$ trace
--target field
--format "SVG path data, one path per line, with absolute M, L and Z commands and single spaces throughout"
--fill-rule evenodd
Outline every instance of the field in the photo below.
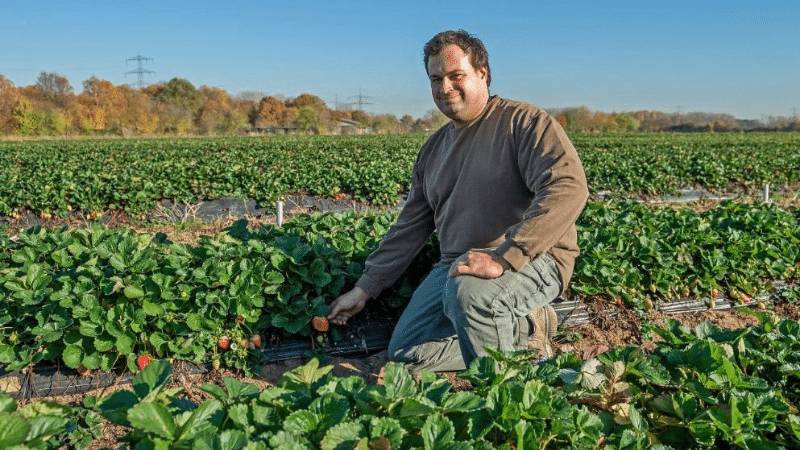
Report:
M 797 272 L 800 268 L 800 133 L 732 134 L 579 135 L 572 138 L 583 160 L 593 197 L 578 221 L 581 250 L 568 296 L 561 304 L 560 355 L 542 364 L 531 364 L 531 354 L 497 354 L 477 362 L 465 373 L 413 378 L 400 366 L 388 365 L 382 385 L 373 384 L 366 367 L 358 376 L 344 377 L 340 367 L 365 361 L 330 358 L 389 329 L 415 287 L 439 256 L 435 235 L 399 281 L 346 326 L 319 332 L 310 326 L 313 317 L 326 314 L 328 303 L 356 281 L 367 258 L 392 225 L 423 136 L 387 136 L 0 142 L 0 364 L 6 372 L 0 388 L 0 448 L 24 443 L 33 448 L 137 444 L 145 448 L 506 448 L 797 447 L 800 443 L 800 376 Z M 257 201 L 267 212 L 258 217 L 220 217 L 211 222 L 153 221 L 152 212 L 168 202 L 188 205 L 228 198 Z M 52 397 L 49 403 L 11 398 L 36 396 L 35 381 L 50 369 L 69 379 L 133 379 L 92 397 L 73 389 L 71 398 Z M 282 225 L 274 224 L 273 201 L 301 194 L 324 204 L 350 206 L 350 211 L 294 214 Z M 299 347 L 299 354 L 337 362 L 336 375 L 315 359 L 272 377 L 279 352 Z M 686 191 L 735 199 L 678 203 L 664 202 Z M 770 183 L 772 202 L 760 201 L 764 184 Z M 748 315 L 727 311 L 742 305 Z M 193 378 L 187 367 L 206 374 Z M 710 318 L 717 326 L 690 318 Z M 611 334 L 625 328 L 624 339 Z

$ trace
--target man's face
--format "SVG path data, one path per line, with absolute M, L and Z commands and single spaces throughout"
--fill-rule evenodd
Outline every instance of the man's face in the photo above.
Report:
M 458 125 L 463 124 L 477 117 L 483 110 L 488 100 L 487 72 L 485 68 L 475 69 L 472 65 L 467 54 L 458 45 L 447 45 L 439 54 L 429 57 L 428 64 L 428 73 L 431 85 L 433 99 L 440 111 Z

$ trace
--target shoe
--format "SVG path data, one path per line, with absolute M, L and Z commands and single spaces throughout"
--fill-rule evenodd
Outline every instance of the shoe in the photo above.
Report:
M 539 357 L 544 359 L 553 357 L 554 353 L 551 341 L 556 335 L 558 323 L 558 317 L 553 307 L 550 304 L 536 309 L 529 313 L 527 317 L 531 326 L 531 330 L 528 341 L 528 350 L 537 351 Z

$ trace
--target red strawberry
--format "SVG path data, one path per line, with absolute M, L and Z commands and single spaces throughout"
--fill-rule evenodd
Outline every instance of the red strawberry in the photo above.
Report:
M 329 322 L 327 318 L 323 316 L 314 316 L 311 322 L 312 326 L 316 331 L 321 332 L 329 332 Z
M 138 368 L 140 371 L 144 370 L 151 361 L 151 359 L 150 355 L 144 354 L 145 355 L 141 355 L 136 358 L 136 364 Z
M 230 339 L 226 336 L 221 336 L 218 341 L 218 347 L 222 350 L 227 350 L 230 346 Z

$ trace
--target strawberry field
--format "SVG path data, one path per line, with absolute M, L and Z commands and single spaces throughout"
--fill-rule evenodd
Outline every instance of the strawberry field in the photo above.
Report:
M 252 336 L 264 342 L 291 335 L 317 334 L 310 325 L 313 317 L 327 314 L 327 304 L 360 276 L 364 259 L 376 246 L 395 218 L 394 211 L 378 215 L 330 214 L 301 216 L 280 227 L 270 225 L 251 230 L 241 220 L 216 237 L 203 237 L 196 246 L 171 242 L 162 235 L 153 236 L 97 226 L 74 230 L 28 229 L 13 240 L 0 234 L 0 344 L 0 362 L 13 370 L 50 360 L 74 369 L 104 371 L 123 364 L 136 371 L 135 356 L 145 354 L 219 364 L 240 369 L 257 362 Z M 800 212 L 773 206 L 726 202 L 706 212 L 624 203 L 590 203 L 580 220 L 580 246 L 585 250 L 576 267 L 571 289 L 579 298 L 606 297 L 642 310 L 687 297 L 714 299 L 722 295 L 744 302 L 756 295 L 773 291 L 772 281 L 794 282 L 800 259 Z M 374 314 L 386 314 L 403 306 L 416 284 L 438 258 L 437 246 L 431 241 L 400 281 L 374 304 Z M 319 334 L 321 346 L 340 337 L 335 327 L 333 334 Z M 231 349 L 219 349 L 221 336 L 233 341 Z
M 584 162 L 592 193 L 607 192 L 605 201 L 591 200 L 578 221 L 580 255 L 564 305 L 612 305 L 641 320 L 643 332 L 655 337 L 653 348 L 617 347 L 594 358 L 566 352 L 543 364 L 531 364 L 531 354 L 498 354 L 476 361 L 456 385 L 431 373 L 415 380 L 401 366 L 388 364 L 383 385 L 368 384 L 362 377 L 337 377 L 315 360 L 283 374 L 275 387 L 265 389 L 240 381 L 243 375 L 254 376 L 282 350 L 295 346 L 299 355 L 330 355 L 347 348 L 377 349 L 386 342 L 369 340 L 390 329 L 413 291 L 439 257 L 435 234 L 398 282 L 342 328 L 322 320 L 332 299 L 354 285 L 368 256 L 392 226 L 398 211 L 299 214 L 280 225 L 227 220 L 223 229 L 188 242 L 174 241 L 167 234 L 94 224 L 76 227 L 58 217 L 123 210 L 135 217 L 147 213 L 163 200 L 190 203 L 224 197 L 252 198 L 266 205 L 288 194 L 302 193 L 321 198 L 348 197 L 375 207 L 400 201 L 423 136 L 387 136 L 0 142 L 0 218 L 10 225 L 0 229 L 0 376 L 0 443 L 0 447 L 52 448 L 93 446 L 100 441 L 140 448 L 688 448 L 792 448 L 800 445 L 799 322 L 768 313 L 773 304 L 795 305 L 800 296 L 800 212 L 792 198 L 800 180 L 800 134 L 579 135 L 573 138 Z M 83 378 L 133 379 L 123 390 L 65 404 L 17 401 L 1 391 L 30 398 L 35 379 L 42 370 Z M 728 330 L 706 323 L 691 329 L 674 322 L 651 325 L 652 316 L 679 311 L 690 303 L 694 311 L 749 304 L 760 325 Z M 679 207 L 648 205 L 634 200 L 688 189 L 755 194 L 766 182 L 791 201 L 774 204 L 745 199 Z M 171 371 L 188 363 L 209 374 L 238 374 L 193 385 Z M 23 211 L 47 218 L 50 226 L 19 229 L 13 220 Z M 7 380 L 21 380 L 13 390 Z
M 27 210 L 45 216 L 66 216 L 73 211 L 93 215 L 106 210 L 124 210 L 133 215 L 143 215 L 163 199 L 190 204 L 223 197 L 251 198 L 266 205 L 287 194 L 300 192 L 323 197 L 349 196 L 356 200 L 379 205 L 393 204 L 407 191 L 411 169 L 424 136 L 294 137 L 194 139 L 87 140 L 0 142 L 0 215 L 15 216 Z M 753 191 L 770 182 L 776 188 L 795 186 L 800 182 L 800 133 L 752 134 L 577 135 L 573 139 L 583 161 L 592 193 L 609 192 L 630 196 L 674 194 L 680 188 L 699 188 L 711 191 Z

